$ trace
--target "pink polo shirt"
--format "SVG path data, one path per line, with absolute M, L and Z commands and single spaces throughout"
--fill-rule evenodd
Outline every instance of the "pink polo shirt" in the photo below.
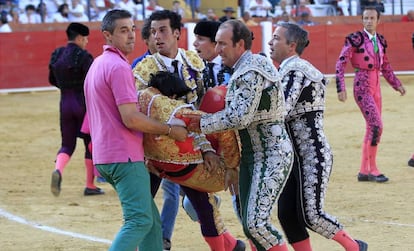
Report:
M 104 52 L 94 60 L 87 74 L 85 81 L 85 96 L 93 148 L 92 155 L 95 164 L 124 163 L 130 160 L 134 162 L 144 160 L 143 139 L 143 134 L 129 129 L 123 124 L 118 108 L 120 104 L 137 103 L 137 93 L 134 79 L 130 65 L 125 56 L 117 49 L 111 46 L 106 45 L 103 47 Z

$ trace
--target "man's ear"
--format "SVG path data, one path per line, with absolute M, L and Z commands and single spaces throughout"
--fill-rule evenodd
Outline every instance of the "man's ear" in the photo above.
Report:
M 181 35 L 181 32 L 177 29 L 176 28 L 173 32 L 173 34 L 177 39 L 178 41 Z
M 294 52 L 296 51 L 297 43 L 295 42 L 291 42 L 289 45 L 290 50 Z
M 245 45 L 245 41 L 242 39 L 241 39 L 235 44 L 239 46 L 239 48 L 244 49 Z
M 102 33 L 105 39 L 105 40 L 110 41 L 110 39 L 111 35 L 109 31 L 103 31 Z

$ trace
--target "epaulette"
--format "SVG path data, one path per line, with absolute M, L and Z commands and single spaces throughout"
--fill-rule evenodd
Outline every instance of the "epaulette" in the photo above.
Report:
M 324 75 L 317 69 L 311 64 L 307 61 L 298 57 L 297 58 L 290 60 L 281 70 L 281 75 L 284 76 L 289 72 L 292 71 L 299 71 L 303 73 L 307 78 L 313 82 L 319 82 L 323 80 L 324 79 Z
M 358 48 L 362 45 L 364 41 L 364 37 L 362 32 L 361 31 L 357 31 L 357 32 L 352 33 L 347 36 L 346 39 L 352 46 Z
M 378 39 L 380 43 L 384 49 L 384 54 L 385 52 L 385 51 L 388 45 L 387 46 L 387 42 L 384 36 L 380 34 L 377 34 Z
M 133 70 L 133 73 L 136 80 L 136 87 L 139 91 L 147 86 L 151 76 L 151 73 L 155 73 L 155 72 L 159 71 L 160 67 L 158 66 L 159 64 L 154 56 L 155 55 L 150 55 L 146 57 L 141 61 L 141 62 L 137 64 Z
M 205 65 L 203 61 L 198 55 L 196 52 L 188 50 L 179 49 L 179 52 L 185 55 L 182 57 L 190 67 L 191 68 L 196 71 L 199 72 L 201 72 L 205 67 Z
M 271 61 L 267 58 L 263 56 L 258 54 L 254 54 L 250 53 L 250 55 L 248 55 L 244 56 L 241 60 L 243 60 L 243 64 L 241 64 L 241 67 L 235 71 L 231 78 L 235 78 L 235 79 L 249 71 L 251 71 L 260 72 L 262 76 L 269 80 L 273 82 L 276 82 L 281 80 L 281 76 Z

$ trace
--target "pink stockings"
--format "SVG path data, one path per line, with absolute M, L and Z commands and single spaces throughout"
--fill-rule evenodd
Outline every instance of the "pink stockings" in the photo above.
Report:
M 95 189 L 96 187 L 94 184 L 94 176 L 95 178 L 94 171 L 94 167 L 93 163 L 91 159 L 85 159 L 86 177 L 86 187 L 89 188 Z M 60 172 L 63 176 L 63 172 L 70 159 L 69 155 L 65 153 L 59 153 L 56 158 L 55 169 L 60 171 Z
M 307 239 L 297 242 L 291 244 L 295 251 L 312 251 L 311 242 L 310 244 L 310 240 L 308 237 Z
M 360 173 L 366 175 L 371 174 L 375 176 L 379 175 L 381 173 L 377 167 L 376 158 L 378 146 L 379 145 L 373 146 L 368 141 L 364 141 L 362 147 L 362 158 L 361 162 Z
M 359 251 L 359 246 L 358 244 L 346 231 L 342 230 L 338 232 L 337 232 L 333 238 L 333 240 L 334 240 L 344 247 L 346 251 Z
M 209 246 L 211 251 L 232 251 L 235 247 L 237 243 L 237 239 L 232 236 L 231 233 L 226 231 L 218 236 L 214 236 L 210 237 L 204 236 L 205 241 L 207 242 Z

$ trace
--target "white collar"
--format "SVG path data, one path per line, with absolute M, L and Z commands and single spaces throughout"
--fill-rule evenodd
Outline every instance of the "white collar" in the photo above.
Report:
M 369 33 L 364 27 L 364 31 L 368 36 L 371 41 L 373 37 L 376 37 L 376 33 L 373 34 Z
M 180 53 L 179 50 L 175 58 L 173 59 L 165 56 L 158 53 L 160 57 L 164 63 L 167 67 L 172 67 L 172 62 L 175 60 L 179 61 L 182 65 L 183 61 L 182 63 L 182 58 Z
M 281 64 L 279 66 L 279 70 L 283 68 L 284 64 L 285 65 L 291 60 L 297 57 L 299 57 L 298 55 L 294 55 L 290 57 L 283 60 Z

